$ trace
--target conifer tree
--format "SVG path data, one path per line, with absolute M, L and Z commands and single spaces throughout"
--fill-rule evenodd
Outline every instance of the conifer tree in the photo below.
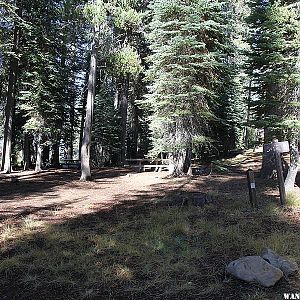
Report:
M 147 79 L 153 82 L 149 88 L 146 104 L 150 105 L 153 112 L 152 125 L 154 152 L 171 152 L 172 168 L 172 175 L 177 176 L 189 170 L 191 154 L 193 144 L 205 141 L 205 136 L 212 114 L 209 108 L 214 100 L 214 89 L 217 84 L 219 76 L 218 69 L 221 65 L 223 34 L 224 29 L 221 18 L 221 7 L 219 3 L 203 0 L 184 1 L 180 0 L 170 1 L 154 0 L 150 5 L 152 17 L 148 36 L 153 54 L 148 58 L 151 64 Z
M 298 146 L 299 124 L 298 120 L 299 114 L 299 80 L 300 76 L 299 67 L 300 31 L 299 12 L 291 5 L 287 5 L 282 1 L 266 1 L 258 0 L 253 3 L 252 13 L 249 19 L 252 25 L 253 31 L 251 42 L 250 65 L 252 72 L 254 87 L 257 99 L 251 103 L 257 114 L 257 126 L 264 127 L 265 137 L 265 142 L 269 142 L 274 138 L 286 138 L 290 140 L 292 157 L 290 171 L 288 175 L 286 183 L 288 189 L 294 186 L 294 181 L 298 163 Z M 263 176 L 269 176 L 267 166 L 268 162 L 265 156 L 263 160 L 262 173 Z

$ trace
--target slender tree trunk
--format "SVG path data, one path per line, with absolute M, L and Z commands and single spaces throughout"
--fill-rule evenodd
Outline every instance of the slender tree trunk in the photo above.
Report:
M 85 181 L 91 180 L 90 159 L 90 154 L 91 134 L 93 114 L 95 94 L 96 77 L 97 55 L 96 47 L 95 42 L 95 36 L 92 45 L 92 51 L 90 61 L 90 70 L 88 82 L 88 90 L 86 108 L 86 114 L 83 132 L 81 151 L 81 176 L 80 180 Z
M 121 87 L 119 93 L 118 92 L 119 98 L 119 110 L 121 118 L 121 147 L 120 164 L 123 165 L 125 164 L 126 154 L 126 144 L 127 128 L 127 124 L 128 104 L 128 96 L 129 82 L 129 78 L 127 77 L 122 79 Z
M 59 166 L 59 142 L 57 142 L 52 145 L 53 156 L 52 154 L 52 162 L 51 162 L 55 168 L 58 168 Z
M 74 100 L 71 107 L 70 120 L 71 125 L 70 136 L 70 146 L 69 144 L 70 150 L 69 148 L 70 154 L 70 159 L 73 159 L 74 141 L 74 135 L 75 119 L 75 105 Z
M 11 164 L 12 142 L 13 118 L 14 111 L 15 107 L 15 100 L 16 80 L 18 68 L 18 61 L 15 56 L 11 56 L 8 87 L 7 96 L 7 100 L 5 108 L 5 112 L 4 135 L 2 155 L 2 162 L 1 169 L 6 173 L 11 173 Z M 15 25 L 14 32 L 14 43 L 13 47 L 12 52 L 16 54 L 18 50 L 19 38 L 20 34 L 20 30 L 19 26 Z M 19 17 L 21 14 L 21 10 L 19 7 L 18 13 Z
M 298 140 L 294 139 L 290 142 L 290 164 L 287 176 L 285 180 L 285 188 L 286 192 L 288 192 L 293 191 L 298 170 L 299 159 Z
M 27 170 L 29 170 L 31 164 L 30 153 L 30 142 L 29 135 L 26 133 L 24 137 L 24 171 Z
M 137 158 L 138 139 L 139 124 L 138 113 L 138 108 L 134 103 L 133 105 L 132 114 L 133 112 L 132 121 L 132 142 L 131 149 L 132 149 L 130 158 Z
M 247 117 L 245 129 L 244 142 L 246 149 L 250 148 L 249 147 L 249 137 L 250 119 L 250 111 L 251 103 L 250 105 L 252 94 L 252 80 L 249 80 L 249 87 L 247 101 Z
M 36 142 L 36 161 L 35 172 L 37 173 L 42 171 L 42 147 L 41 142 L 42 138 L 41 133 L 38 133 L 36 137 L 35 144 Z

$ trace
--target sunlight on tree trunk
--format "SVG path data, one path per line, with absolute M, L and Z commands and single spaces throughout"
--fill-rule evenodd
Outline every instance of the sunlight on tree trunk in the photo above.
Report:
M 18 66 L 18 60 L 13 54 L 11 57 L 11 63 L 10 67 L 8 87 L 7 96 L 7 100 L 5 110 L 4 137 L 2 155 L 2 164 L 1 169 L 6 173 L 11 173 L 11 164 L 12 142 L 13 118 L 14 111 L 15 107 L 15 93 L 16 81 Z M 20 30 L 19 26 L 15 26 L 14 33 L 14 38 L 13 53 L 16 53 L 18 49 Z M 18 14 L 21 15 L 20 8 Z
M 93 114 L 95 95 L 96 73 L 97 58 L 97 54 L 95 42 L 95 35 L 92 43 L 92 51 L 90 61 L 90 70 L 88 82 L 88 90 L 86 108 L 86 113 L 84 126 L 83 131 L 82 143 L 81 150 L 81 176 L 80 181 L 87 181 L 91 180 L 90 159 L 90 154 L 91 134 Z M 94 35 L 96 31 L 94 30 Z
M 36 139 L 36 161 L 35 172 L 37 173 L 42 171 L 42 147 L 41 142 L 42 140 L 41 133 L 38 133 Z
M 293 139 L 290 144 L 290 165 L 287 176 L 285 180 L 285 188 L 286 192 L 288 192 L 293 191 L 298 170 L 299 158 L 298 144 L 298 140 L 294 139 Z

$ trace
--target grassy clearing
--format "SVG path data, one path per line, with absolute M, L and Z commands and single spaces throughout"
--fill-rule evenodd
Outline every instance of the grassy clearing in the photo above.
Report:
M 243 209 L 238 209 L 236 201 L 232 201 L 220 209 L 219 205 L 211 204 L 201 208 L 191 206 L 179 207 L 150 208 L 139 212 L 112 212 L 108 218 L 98 215 L 67 222 L 63 225 L 46 227 L 30 218 L 26 218 L 16 227 L 4 226 L 1 233 L 2 243 L 6 245 L 3 249 L 0 264 L 0 283 L 2 294 L 11 299 L 222 299 L 274 299 L 282 294 L 282 285 L 287 290 L 288 283 L 284 282 L 272 289 L 263 289 L 254 285 L 251 291 L 245 291 L 241 282 L 234 280 L 225 281 L 224 268 L 228 262 L 241 256 L 259 254 L 264 247 L 270 247 L 281 254 L 291 256 L 300 262 L 300 241 L 298 229 L 290 230 L 288 223 L 283 224 L 281 220 L 275 216 L 272 209 L 265 210 L 259 213 L 252 213 Z
M 229 278 L 225 272 L 225 267 L 230 261 L 245 255 L 259 255 L 265 247 L 269 247 L 283 255 L 290 256 L 300 263 L 300 247 L 299 224 L 292 221 L 297 211 L 297 200 L 290 196 L 288 201 L 289 207 L 285 209 L 280 209 L 277 199 L 263 198 L 264 188 L 260 182 L 259 200 L 263 207 L 258 211 L 250 211 L 248 201 L 248 191 L 239 187 L 244 182 L 239 175 L 233 177 L 223 176 L 207 178 L 206 184 L 211 180 L 216 182 L 210 184 L 209 195 L 214 201 L 202 207 L 188 205 L 168 206 L 168 200 L 178 197 L 188 198 L 190 194 L 171 192 L 163 201 L 137 207 L 117 207 L 109 211 L 105 211 L 68 220 L 61 224 L 51 225 L 44 223 L 30 216 L 22 219 L 8 219 L 3 222 L 0 229 L 0 299 L 158 299 L 240 299 L 244 300 L 283 299 L 283 293 L 300 291 L 299 278 L 298 285 L 283 278 L 275 287 L 268 289 Z M 51 214 L 56 215 L 59 209 L 52 209 Z

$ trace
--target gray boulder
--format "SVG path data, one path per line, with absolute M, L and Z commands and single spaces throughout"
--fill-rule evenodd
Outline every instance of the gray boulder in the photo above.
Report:
M 273 266 L 280 269 L 284 274 L 286 276 L 288 276 L 297 272 L 299 268 L 297 264 L 294 260 L 283 257 L 279 255 L 275 252 L 268 248 L 263 251 L 261 257 L 264 259 Z
M 255 282 L 260 284 L 265 287 L 270 287 L 275 285 L 275 283 L 283 277 L 283 272 L 279 269 L 273 266 L 267 262 L 260 256 L 245 256 L 247 257 L 242 257 L 234 261 L 230 262 L 226 269 L 228 273 L 239 279 L 243 280 L 247 282 Z

